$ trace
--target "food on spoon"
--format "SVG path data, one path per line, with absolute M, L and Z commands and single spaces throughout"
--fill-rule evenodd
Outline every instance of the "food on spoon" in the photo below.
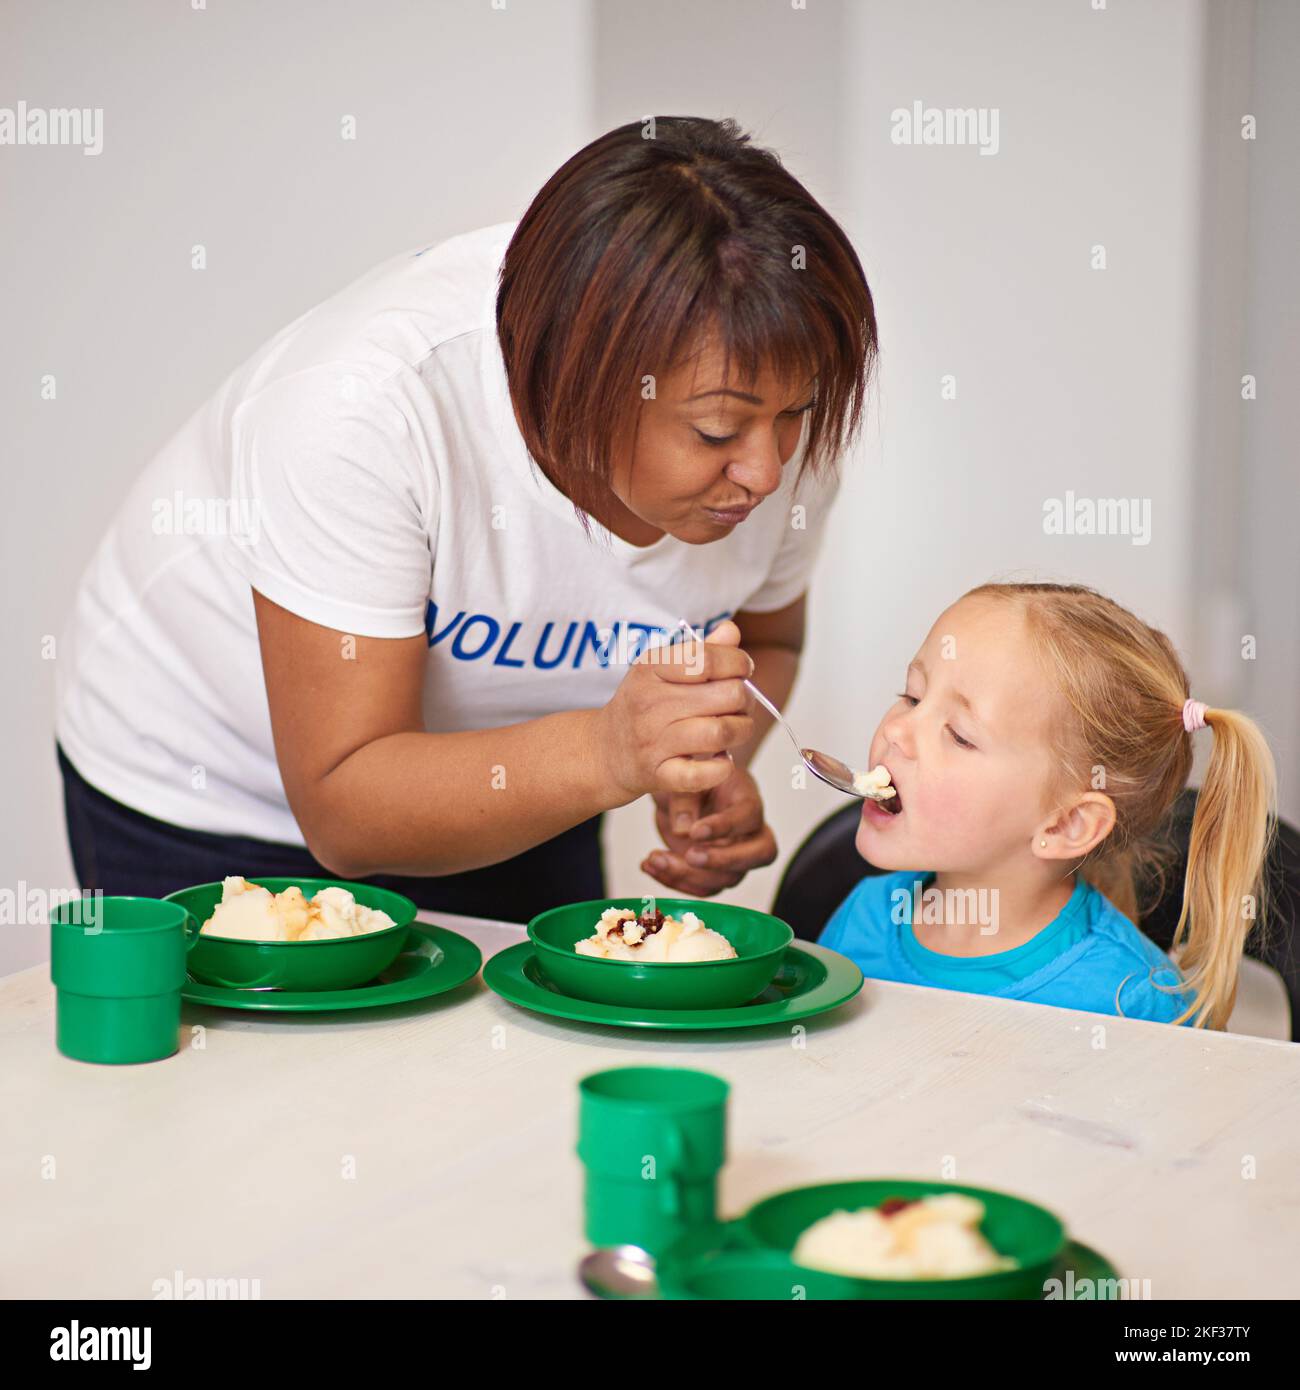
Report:
M 876 1207 L 834 1212 L 804 1229 L 793 1250 L 795 1264 L 854 1277 L 918 1279 L 983 1275 L 1014 1267 L 1015 1260 L 998 1254 L 978 1229 L 986 1211 L 982 1202 L 962 1193 L 943 1193 L 915 1199 L 891 1198 Z
M 224 878 L 222 898 L 200 933 L 243 941 L 302 942 L 344 938 L 384 930 L 396 924 L 387 913 L 358 904 L 350 890 L 335 886 L 320 889 L 309 901 L 298 886 L 291 886 L 275 894 L 261 885 L 252 884 L 238 875 Z
M 853 779 L 854 790 L 863 797 L 883 805 L 884 809 L 895 812 L 900 809 L 896 790 L 891 784 L 891 774 L 884 765 L 878 765 L 868 772 L 854 772 Z
M 608 908 L 602 914 L 593 936 L 576 941 L 574 950 L 579 954 L 615 960 L 668 963 L 705 962 L 736 958 L 737 953 L 726 937 L 706 926 L 694 912 L 685 910 L 679 920 L 656 909 L 645 909 L 639 916 L 627 908 Z

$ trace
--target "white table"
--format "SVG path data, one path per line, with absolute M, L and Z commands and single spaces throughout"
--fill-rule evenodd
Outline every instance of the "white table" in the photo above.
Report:
M 577 1079 L 603 1067 L 651 1062 L 711 1069 L 731 1081 L 730 1159 L 721 1177 L 721 1208 L 729 1216 L 780 1187 L 853 1176 L 933 1176 L 1014 1190 L 1049 1206 L 1131 1278 L 1148 1279 L 1153 1298 L 1300 1295 L 1300 1049 L 1294 1045 L 872 981 L 849 1006 L 808 1022 L 801 1047 L 786 1028 L 650 1037 L 525 1014 L 474 982 L 446 997 L 375 1013 L 269 1016 L 185 1005 L 184 1029 L 201 1026 L 203 1043 L 161 1063 L 122 1068 L 78 1064 L 56 1053 L 48 966 L 0 980 L 0 1296 L 153 1298 L 156 1280 L 246 1278 L 262 1297 L 568 1298 L 581 1295 L 573 1270 L 583 1250 L 580 1165 L 574 1153 Z M 517 926 L 433 912 L 421 916 L 472 936 L 487 956 L 524 937 Z

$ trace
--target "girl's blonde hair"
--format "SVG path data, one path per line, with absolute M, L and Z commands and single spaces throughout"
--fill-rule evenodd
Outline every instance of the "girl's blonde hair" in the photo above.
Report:
M 1113 830 L 1079 867 L 1084 876 L 1133 922 L 1138 922 L 1137 877 L 1162 885 L 1170 847 L 1160 833 L 1193 765 L 1192 737 L 1183 724 L 1183 708 L 1189 694 L 1187 676 L 1169 639 L 1096 591 L 1082 586 L 1041 583 L 989 583 L 967 594 L 1020 604 L 1038 653 L 1073 714 L 1059 734 L 1060 778 L 1052 796 L 1094 788 L 1111 797 L 1117 815 Z M 1207 708 L 1203 719 L 1213 734 L 1213 749 L 1192 822 L 1182 905 L 1171 948 L 1194 999 L 1176 1021 L 1193 1018 L 1196 1026 L 1224 1027 L 1233 1008 L 1243 947 L 1252 929 L 1264 930 L 1267 855 L 1276 827 L 1276 770 L 1268 745 L 1254 721 L 1237 711 Z

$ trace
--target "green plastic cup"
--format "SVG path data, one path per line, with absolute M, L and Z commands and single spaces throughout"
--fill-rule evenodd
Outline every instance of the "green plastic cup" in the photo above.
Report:
M 179 1049 L 181 989 L 186 977 L 186 952 L 200 925 L 182 905 L 144 897 L 88 895 L 57 907 L 51 914 L 51 976 L 56 988 L 56 1044 L 61 1053 L 76 1060 L 110 1065 L 153 1061 L 172 1056 Z
M 716 1226 L 716 1174 L 725 1161 L 727 1082 L 706 1072 L 683 1068 L 627 1067 L 595 1073 L 580 1081 L 578 1154 L 586 1168 L 585 1213 L 587 1237 L 595 1247 L 634 1245 L 655 1256 L 690 1232 Z

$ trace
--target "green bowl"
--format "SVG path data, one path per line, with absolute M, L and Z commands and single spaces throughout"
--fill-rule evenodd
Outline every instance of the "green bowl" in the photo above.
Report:
M 187 970 L 196 980 L 232 988 L 277 989 L 300 991 L 342 989 L 366 983 L 390 965 L 400 952 L 418 908 L 409 898 L 382 888 L 339 880 L 291 877 L 260 877 L 247 879 L 276 893 L 297 885 L 308 899 L 325 887 L 342 887 L 351 892 L 359 904 L 386 912 L 396 923 L 390 928 L 353 937 L 309 942 L 267 942 L 242 940 L 199 934 L 187 957 Z M 222 896 L 223 884 L 215 882 L 178 890 L 164 899 L 185 906 L 201 924 L 206 923 Z
M 879 1179 L 867 1181 L 850 1181 L 798 1188 L 778 1193 L 757 1203 L 742 1217 L 736 1228 L 744 1244 L 789 1255 L 803 1230 L 834 1211 L 878 1206 L 891 1196 L 916 1198 L 953 1192 L 971 1196 L 983 1202 L 987 1211 L 980 1230 L 999 1254 L 1016 1259 L 1016 1267 L 990 1274 L 949 1278 L 911 1279 L 878 1279 L 839 1275 L 857 1287 L 861 1299 L 1042 1299 L 1044 1285 L 1067 1242 L 1064 1224 L 1045 1208 L 1003 1192 L 951 1183 L 900 1179 Z
M 778 919 L 744 906 L 655 897 L 654 904 L 660 911 L 678 918 L 687 910 L 695 912 L 707 927 L 725 936 L 738 953 L 735 959 L 712 962 L 627 962 L 580 955 L 573 949 L 576 941 L 593 935 L 602 912 L 611 907 L 641 911 L 646 899 L 636 897 L 599 899 L 553 908 L 533 918 L 527 929 L 542 971 L 564 995 L 599 1003 L 649 1008 L 706 1009 L 739 1006 L 758 996 L 773 980 L 794 937 L 793 929 Z

